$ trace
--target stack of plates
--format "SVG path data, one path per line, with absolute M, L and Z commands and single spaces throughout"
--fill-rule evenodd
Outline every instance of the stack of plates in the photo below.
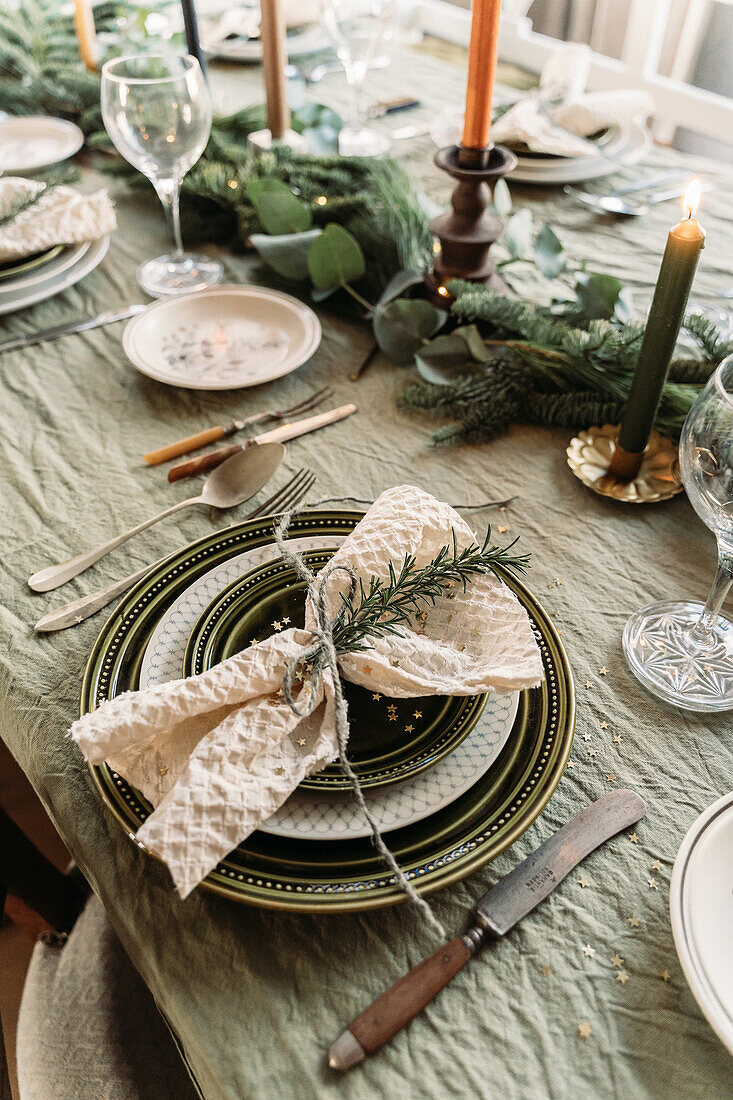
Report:
M 222 38 L 215 37 L 205 25 L 202 29 L 202 47 L 209 57 L 230 61 L 254 63 L 260 62 L 262 58 L 262 43 L 259 35 L 251 37 L 237 36 Z M 318 24 L 290 28 L 287 34 L 287 53 L 289 58 L 301 57 L 327 50 L 332 46 L 332 42 Z
M 106 254 L 109 247 L 109 235 L 95 241 L 69 246 L 56 246 L 42 253 L 0 265 L 0 315 L 10 313 L 53 296 L 74 285 L 98 266 Z
M 562 775 L 571 747 L 574 718 L 573 684 L 565 653 L 551 622 L 529 590 L 508 574 L 503 578 L 528 611 L 542 654 L 546 678 L 541 687 L 512 694 L 389 700 L 347 684 L 351 723 L 350 754 L 368 802 L 398 860 L 421 892 L 428 893 L 463 877 L 513 843 L 542 810 Z M 119 606 L 94 645 L 82 689 L 82 713 L 127 690 L 145 687 L 204 670 L 274 631 L 273 623 L 303 624 L 304 588 L 274 547 L 272 517 L 237 525 L 192 544 L 149 573 Z M 368 909 L 398 902 L 404 896 L 374 851 L 366 825 L 338 766 L 331 766 L 303 782 L 281 809 L 211 872 L 202 886 L 234 899 L 277 909 L 320 912 Z M 293 518 L 289 545 L 303 553 L 314 570 L 323 567 L 364 513 L 345 511 L 310 511 Z M 131 839 L 152 808 L 124 778 L 104 765 L 91 770 L 105 800 Z
M 645 156 L 651 145 L 651 134 L 644 126 L 634 123 L 611 127 L 593 141 L 598 153 L 580 157 L 568 157 L 533 153 L 521 147 L 513 149 L 518 158 L 518 166 L 510 174 L 511 179 L 521 182 L 547 185 L 573 183 L 596 178 L 611 174 L 636 163 Z

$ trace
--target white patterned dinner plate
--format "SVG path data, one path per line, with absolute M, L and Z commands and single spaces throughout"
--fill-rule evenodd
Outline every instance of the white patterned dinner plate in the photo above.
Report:
M 57 279 L 64 272 L 77 265 L 89 251 L 91 246 L 91 242 L 84 242 L 79 244 L 66 247 L 46 262 L 35 268 L 10 276 L 0 284 L 0 303 L 6 296 L 15 295 L 22 290 L 23 294 L 31 287 Z
M 733 791 L 719 799 L 696 820 L 685 836 L 675 860 L 670 887 L 670 913 L 675 945 L 686 979 L 704 1015 L 728 1050 L 733 1054 Z
M 635 164 L 647 154 L 651 146 L 651 134 L 647 127 L 633 122 L 619 128 L 618 140 L 611 142 L 600 154 L 583 157 L 568 157 L 548 159 L 525 156 L 520 158 L 517 168 L 510 173 L 508 178 L 512 181 L 545 185 L 555 185 L 580 182 L 605 176 Z
M 28 285 L 19 285 L 0 293 L 0 315 L 13 312 L 54 296 L 76 284 L 98 266 L 104 258 L 109 248 L 110 240 L 109 236 L 105 236 L 88 245 L 78 246 L 80 250 L 74 263 L 52 273 L 44 272 L 45 277 Z
M 6 117 L 0 121 L 0 167 L 5 175 L 21 174 L 38 170 L 56 164 L 75 154 L 83 146 L 84 136 L 80 128 L 70 121 L 46 116 Z
M 298 368 L 313 355 L 321 342 L 321 325 L 314 311 L 292 296 L 278 291 L 252 286 L 225 285 L 158 300 L 128 323 L 123 334 L 123 347 L 132 364 L 144 374 L 160 382 L 185 388 L 217 390 L 254 386 L 280 377 Z
M 519 694 L 514 692 L 506 694 L 491 693 L 474 729 L 456 749 L 429 769 L 404 782 L 385 787 L 364 789 L 363 794 L 382 831 L 399 829 L 427 818 L 453 802 L 472 787 L 486 772 L 497 758 L 509 735 L 517 713 Z M 147 645 L 141 665 L 139 687 L 144 689 L 182 676 L 187 642 L 202 613 L 225 588 L 250 570 L 277 556 L 276 546 L 268 544 L 243 553 L 215 567 L 184 591 L 163 615 Z M 371 836 L 371 830 L 351 795 L 297 790 L 279 810 L 259 829 L 263 832 L 299 840 L 343 840 Z M 286 545 L 300 551 L 330 547 L 340 542 L 331 535 L 290 539 Z
M 202 28 L 201 41 L 202 47 L 207 55 L 213 58 L 237 62 L 256 63 L 262 60 L 262 46 L 260 38 L 256 37 L 251 38 L 239 37 L 220 39 L 211 37 L 207 34 L 206 29 Z M 326 50 L 333 44 L 319 25 L 314 25 L 288 34 L 286 42 L 287 53 L 289 58 L 305 56 Z

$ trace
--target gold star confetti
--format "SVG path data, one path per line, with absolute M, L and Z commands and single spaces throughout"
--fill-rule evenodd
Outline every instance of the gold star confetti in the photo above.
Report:
M 593 685 L 592 682 L 587 680 L 585 683 L 585 687 L 588 689 L 592 688 Z
M 388 716 L 389 721 L 397 721 L 397 714 L 395 713 L 389 713 Z
M 275 774 L 279 776 L 285 775 L 284 774 L 285 770 L 283 767 L 279 767 L 275 769 Z
M 297 743 L 300 747 L 304 747 L 306 744 L 306 739 L 304 738 L 297 738 Z
M 377 702 L 381 700 L 382 696 L 381 693 L 373 693 L 372 695 L 372 699 Z
M 638 843 L 638 836 L 636 832 L 634 831 L 633 833 L 628 836 L 629 841 L 632 843 Z
M 272 625 L 273 629 L 277 631 L 281 630 L 282 626 L 281 622 L 279 621 L 273 621 L 271 625 Z
M 160 767 L 159 772 L 161 776 L 165 776 L 168 772 L 168 770 L 167 766 L 164 766 Z
M 622 739 L 621 735 L 615 735 L 613 738 L 613 743 L 616 744 L 621 744 L 622 740 Z
M 555 583 L 557 586 L 561 586 L 563 583 L 563 581 L 561 579 L 557 578 L 555 579 Z
M 413 732 L 415 727 L 412 724 L 405 726 L 405 732 L 409 733 Z
M 668 982 L 670 979 L 670 975 L 667 969 L 664 969 L 661 973 L 660 971 L 660 976 L 664 982 Z
M 575 767 L 575 763 L 571 760 L 568 760 L 567 767 L 569 768 L 573 768 Z
M 283 625 L 288 625 L 291 621 L 290 617 L 282 617 L 282 621 Z
M 639 918 L 635 916 L 631 916 L 628 921 L 632 928 L 636 928 L 640 927 Z
M 546 977 L 548 976 L 553 972 L 549 964 L 543 964 L 541 968 L 541 973 Z
M 414 719 L 418 719 L 422 717 L 422 712 L 419 711 L 415 711 L 413 715 Z
M 250 640 L 250 646 L 253 646 L 258 644 L 258 639 L 254 638 Z
M 591 958 L 595 956 L 595 949 L 591 945 L 587 944 L 582 948 L 583 954 L 587 957 L 591 957 Z
M 599 669 L 599 675 L 604 676 L 607 674 L 607 670 L 604 666 Z
M 588 1020 L 582 1020 L 579 1025 L 578 1029 L 579 1037 L 583 1039 L 587 1039 L 592 1033 L 592 1028 Z
M 608 722 L 604 720 L 600 724 L 600 728 L 603 729 L 607 729 L 608 727 Z
M 76 615 L 74 621 L 78 624 L 85 620 L 83 620 L 83 616 L 79 615 Z
M 652 870 L 655 871 L 661 871 L 662 867 L 660 862 L 657 858 L 652 865 Z
M 607 781 L 611 782 L 615 782 L 616 778 L 615 774 L 610 772 L 607 776 Z
M 618 955 L 618 953 L 613 956 L 612 963 L 613 967 L 621 968 L 623 967 L 624 959 Z
M 616 974 L 616 980 L 625 985 L 625 984 L 629 979 L 628 973 L 624 970 L 619 970 Z
M 596 749 L 590 748 L 587 750 L 587 754 L 592 757 L 597 755 Z
M 372 666 L 370 665 L 364 665 L 363 667 L 363 671 L 366 675 L 370 675 L 372 672 Z
M 502 534 L 507 532 L 509 529 L 508 525 L 497 525 L 497 529 L 498 533 Z
M 648 885 L 650 889 L 658 889 L 658 881 L 652 877 L 648 879 Z
M 586 742 L 592 739 L 590 733 L 586 732 L 582 735 L 584 737 L 583 738 Z
M 585 876 L 581 874 L 579 878 L 579 885 L 583 888 L 587 887 L 590 883 Z

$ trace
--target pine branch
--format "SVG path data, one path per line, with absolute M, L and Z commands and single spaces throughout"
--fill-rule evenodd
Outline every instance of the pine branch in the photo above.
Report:
M 440 597 L 448 595 L 460 585 L 464 591 L 471 577 L 501 568 L 523 573 L 529 566 L 529 556 L 509 553 L 517 540 L 504 549 L 490 544 L 491 530 L 489 526 L 483 545 L 472 544 L 459 552 L 454 531 L 451 547 L 444 546 L 426 566 L 417 568 L 414 555 L 406 554 L 398 572 L 390 561 L 388 581 L 372 576 L 366 587 L 360 579 L 357 602 L 350 596 L 342 594 L 343 606 L 333 629 L 334 643 L 338 652 L 362 651 L 369 648 L 372 639 L 389 634 L 400 634 L 400 627 L 409 624 L 413 617 L 423 614 L 425 607 L 434 606 Z

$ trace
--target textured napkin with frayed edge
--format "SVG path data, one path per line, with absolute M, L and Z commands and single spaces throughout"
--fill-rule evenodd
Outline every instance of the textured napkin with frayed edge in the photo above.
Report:
M 58 245 L 72 245 L 96 240 L 114 231 L 117 223 L 113 204 L 106 190 L 101 189 L 90 194 L 83 194 L 72 187 L 61 185 L 49 187 L 41 182 L 17 177 L 0 178 L 0 218 L 6 219 L 0 226 L 0 263 L 41 252 Z
M 292 628 L 269 637 L 202 674 L 122 695 L 76 721 L 69 732 L 91 764 L 107 762 L 145 795 L 156 808 L 138 831 L 137 839 L 166 862 L 182 898 L 221 860 L 282 805 L 304 777 L 318 771 L 338 756 L 334 711 L 334 686 L 327 669 L 315 690 L 314 708 L 307 718 L 296 716 L 283 700 L 282 685 L 286 665 L 313 641 L 314 609 L 306 605 L 306 629 Z M 396 633 L 377 638 L 369 651 L 341 654 L 338 667 L 345 679 L 387 696 L 405 698 L 437 694 L 471 695 L 491 690 L 507 692 L 537 685 L 543 678 L 541 655 L 526 612 L 509 588 L 488 572 L 453 590 Z M 459 550 L 477 542 L 471 529 L 449 505 L 410 485 L 384 491 L 333 557 L 332 564 L 349 564 L 366 584 L 372 575 L 388 580 L 390 561 L 398 568 L 406 554 L 414 555 L 417 568 L 427 565 L 454 536 Z M 328 578 L 326 594 L 330 614 L 337 614 L 346 574 L 338 572 Z M 295 700 L 302 705 L 314 690 L 310 684 L 299 685 Z

